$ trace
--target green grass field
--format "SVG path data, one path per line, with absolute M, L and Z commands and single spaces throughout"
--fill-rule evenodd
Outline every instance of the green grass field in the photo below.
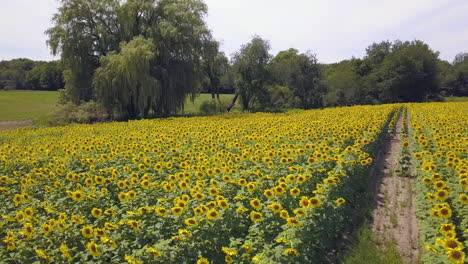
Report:
M 468 101 L 468 97 L 445 97 L 445 100 L 443 101 L 448 102 L 464 102 Z
M 187 98 L 184 108 L 185 109 L 179 113 L 181 114 L 198 114 L 200 113 L 199 108 L 200 110 L 200 107 L 203 103 L 204 102 L 212 100 L 211 94 L 199 94 L 195 99 L 193 103 L 190 99 L 191 98 Z M 234 94 L 220 94 L 220 101 L 224 102 L 225 101 L 231 102 L 234 96 Z M 232 109 L 235 110 L 240 109 L 239 102 L 240 101 L 237 101 L 235 107 Z
M 24 91 L 17 90 L 13 91 L 0 91 L 0 121 L 14 120 L 31 119 L 35 124 L 46 122 L 53 110 L 58 99 L 58 92 L 54 91 Z
M 42 126 L 47 124 L 51 117 L 58 99 L 58 92 L 54 91 L 30 91 L 17 90 L 13 91 L 0 91 L 0 121 L 21 120 L 27 119 L 32 121 L 36 125 Z M 212 100 L 210 94 L 199 94 L 193 102 L 187 97 L 185 108 L 178 114 L 185 115 L 195 115 L 200 113 L 199 109 L 203 102 Z M 226 102 L 230 102 L 234 95 L 232 94 L 220 94 L 220 100 Z M 239 107 L 238 102 L 232 111 L 236 111 Z

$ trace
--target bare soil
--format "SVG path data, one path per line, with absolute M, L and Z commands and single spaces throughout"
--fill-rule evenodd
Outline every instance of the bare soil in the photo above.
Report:
M 394 172 L 398 165 L 398 160 L 401 147 L 400 135 L 402 126 L 402 118 L 397 121 L 396 128 L 396 133 L 389 136 L 383 144 L 380 150 L 374 167 L 371 171 L 371 192 L 375 200 L 375 208 L 372 213 L 371 228 L 377 240 L 384 250 L 388 244 L 394 243 L 402 258 L 405 263 L 418 263 L 418 256 L 419 248 L 417 219 L 416 217 L 415 198 L 411 187 L 415 181 L 410 177 L 402 177 Z
M 25 128 L 30 126 L 34 123 L 29 119 L 24 119 L 26 120 L 22 120 L 4 121 L 0 121 L 0 130 L 11 130 L 21 128 Z

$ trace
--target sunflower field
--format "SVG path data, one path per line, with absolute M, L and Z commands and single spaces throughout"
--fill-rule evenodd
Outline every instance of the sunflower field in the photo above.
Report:
M 421 256 L 424 263 L 465 263 L 465 255 L 468 238 L 468 103 L 433 103 L 431 104 L 413 104 L 408 106 L 408 113 L 412 124 L 407 125 L 409 134 L 407 142 L 413 156 L 414 170 L 418 180 L 416 187 L 418 214 L 420 233 L 420 240 L 424 245 L 427 252 Z
M 426 258 L 454 262 L 465 257 L 463 241 L 468 237 L 467 190 L 467 103 L 361 106 L 302 111 L 297 110 L 279 114 L 260 113 L 184 118 L 172 118 L 8 131 L 0 131 L 0 262 L 5 263 L 320 263 L 330 261 L 341 234 L 355 219 L 354 213 L 361 206 L 369 184 L 369 169 L 377 153 L 379 144 L 385 134 L 392 131 L 400 117 L 406 118 L 407 147 L 418 175 L 419 210 L 427 253 Z

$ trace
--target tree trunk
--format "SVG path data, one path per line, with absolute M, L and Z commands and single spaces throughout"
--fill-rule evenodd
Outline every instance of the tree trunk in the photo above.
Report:
M 227 112 L 231 112 L 230 111 L 234 106 L 239 95 L 239 92 L 237 92 L 234 97 L 231 103 L 228 107 L 227 110 Z

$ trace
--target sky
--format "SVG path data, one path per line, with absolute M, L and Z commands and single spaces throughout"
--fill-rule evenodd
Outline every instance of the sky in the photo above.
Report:
M 458 52 L 468 52 L 468 0 L 291 0 L 204 0 L 208 7 L 207 24 L 215 38 L 221 42 L 221 49 L 229 56 L 251 40 L 252 36 L 257 35 L 270 41 L 271 47 L 270 53 L 274 55 L 283 50 L 295 48 L 302 52 L 313 51 L 321 63 L 332 63 L 353 57 L 362 58 L 365 54 L 365 48 L 375 42 L 399 40 L 422 40 L 434 50 L 440 52 L 440 58 L 451 62 Z M 57 12 L 58 0 L 0 0 L 0 61 L 19 57 L 37 60 L 53 60 L 59 58 L 53 57 L 46 44 L 47 36 L 43 33 L 52 26 L 51 17 Z

